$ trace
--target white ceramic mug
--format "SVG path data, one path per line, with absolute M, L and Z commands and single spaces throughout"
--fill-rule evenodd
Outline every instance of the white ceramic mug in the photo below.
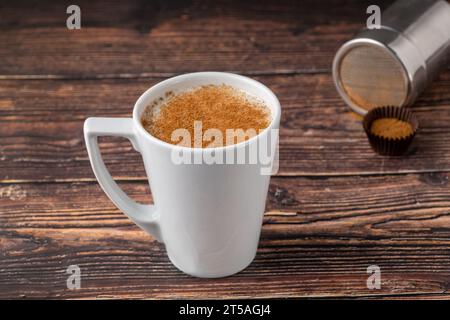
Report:
M 99 183 L 112 202 L 140 227 L 165 245 L 169 258 L 176 267 L 187 274 L 199 277 L 224 277 L 240 271 L 250 264 L 255 257 L 259 240 L 269 183 L 270 175 L 261 174 L 261 163 L 251 164 L 176 164 L 173 160 L 173 153 L 181 150 L 193 156 L 220 151 L 226 153 L 246 150 L 268 136 L 271 130 L 278 132 L 280 117 L 280 103 L 272 91 L 262 84 L 249 78 L 229 73 L 215 72 L 197 72 L 174 77 L 161 82 L 144 92 L 134 105 L 133 118 L 88 118 L 83 126 L 88 153 L 94 173 Z M 245 142 L 218 148 L 188 148 L 166 143 L 150 135 L 141 124 L 140 118 L 146 106 L 169 91 L 176 92 L 208 84 L 226 84 L 242 90 L 264 102 L 271 112 L 271 122 L 269 127 Z M 143 205 L 132 200 L 120 189 L 106 169 L 99 150 L 97 136 L 119 136 L 128 138 L 136 149 L 142 156 L 155 205 Z M 272 141 L 270 147 L 271 163 L 272 165 L 277 141 Z

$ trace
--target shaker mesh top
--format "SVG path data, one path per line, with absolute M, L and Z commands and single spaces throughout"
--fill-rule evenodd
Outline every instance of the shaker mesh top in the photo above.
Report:
M 406 101 L 408 87 L 406 81 L 407 77 L 403 68 L 399 61 L 392 56 L 385 50 L 373 45 L 364 44 L 350 49 L 341 61 L 339 72 L 342 86 L 348 97 L 354 104 L 368 111 L 374 107 L 387 105 L 400 106 Z

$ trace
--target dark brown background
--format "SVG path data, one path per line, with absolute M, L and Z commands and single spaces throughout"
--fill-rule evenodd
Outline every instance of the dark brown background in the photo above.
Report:
M 357 116 L 349 111 L 337 94 L 330 75 L 331 62 L 336 49 L 365 23 L 367 6 L 374 1 L 331 0 L 327 1 L 193 1 L 189 2 L 143 1 L 75 1 L 82 9 L 82 30 L 66 30 L 66 8 L 72 2 L 16 1 L 0 6 L 0 298 L 113 298 L 378 297 L 450 298 L 450 70 L 446 69 L 417 102 L 414 108 L 422 128 L 408 156 L 396 159 L 377 156 L 370 149 Z M 89 116 L 130 116 L 134 102 L 145 89 L 170 76 L 200 70 L 229 71 L 251 76 L 269 86 L 282 102 L 280 173 L 272 178 L 260 246 L 256 259 L 246 270 L 230 278 L 212 280 L 196 279 L 179 272 L 169 262 L 163 246 L 135 226 L 107 199 L 93 176 L 82 137 L 83 120 Z M 141 159 L 126 140 L 110 138 L 101 140 L 105 161 L 124 189 L 138 201 L 151 202 Z M 78 264 L 82 271 L 81 290 L 71 291 L 66 288 L 66 267 Z M 382 290 L 368 290 L 366 268 L 373 264 L 381 266 Z M 392 1 L 376 1 L 383 10 Z

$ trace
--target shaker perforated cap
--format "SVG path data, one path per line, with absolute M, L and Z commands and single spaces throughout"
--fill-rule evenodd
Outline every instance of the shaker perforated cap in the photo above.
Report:
M 412 105 L 419 95 L 445 66 L 450 59 L 450 4 L 443 0 L 397 0 L 381 14 L 381 25 L 374 29 L 365 28 L 360 31 L 340 47 L 335 56 L 333 63 L 333 78 L 339 94 L 350 108 L 363 115 L 375 107 L 388 105 L 398 107 Z
M 376 107 L 385 105 L 402 106 L 406 103 L 409 89 L 407 73 L 399 60 L 388 48 L 368 40 L 358 39 L 359 40 L 347 43 L 338 51 L 335 60 L 333 70 L 334 79 L 339 92 L 347 104 L 355 111 L 361 114 L 364 114 Z

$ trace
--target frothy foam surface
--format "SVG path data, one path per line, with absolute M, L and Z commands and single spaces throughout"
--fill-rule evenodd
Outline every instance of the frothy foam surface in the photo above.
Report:
M 241 90 L 228 85 L 206 85 L 176 94 L 170 91 L 163 96 L 147 106 L 141 117 L 142 126 L 153 136 L 168 143 L 192 147 L 217 147 L 234 144 L 247 140 L 269 126 L 271 119 L 270 110 L 263 102 Z

